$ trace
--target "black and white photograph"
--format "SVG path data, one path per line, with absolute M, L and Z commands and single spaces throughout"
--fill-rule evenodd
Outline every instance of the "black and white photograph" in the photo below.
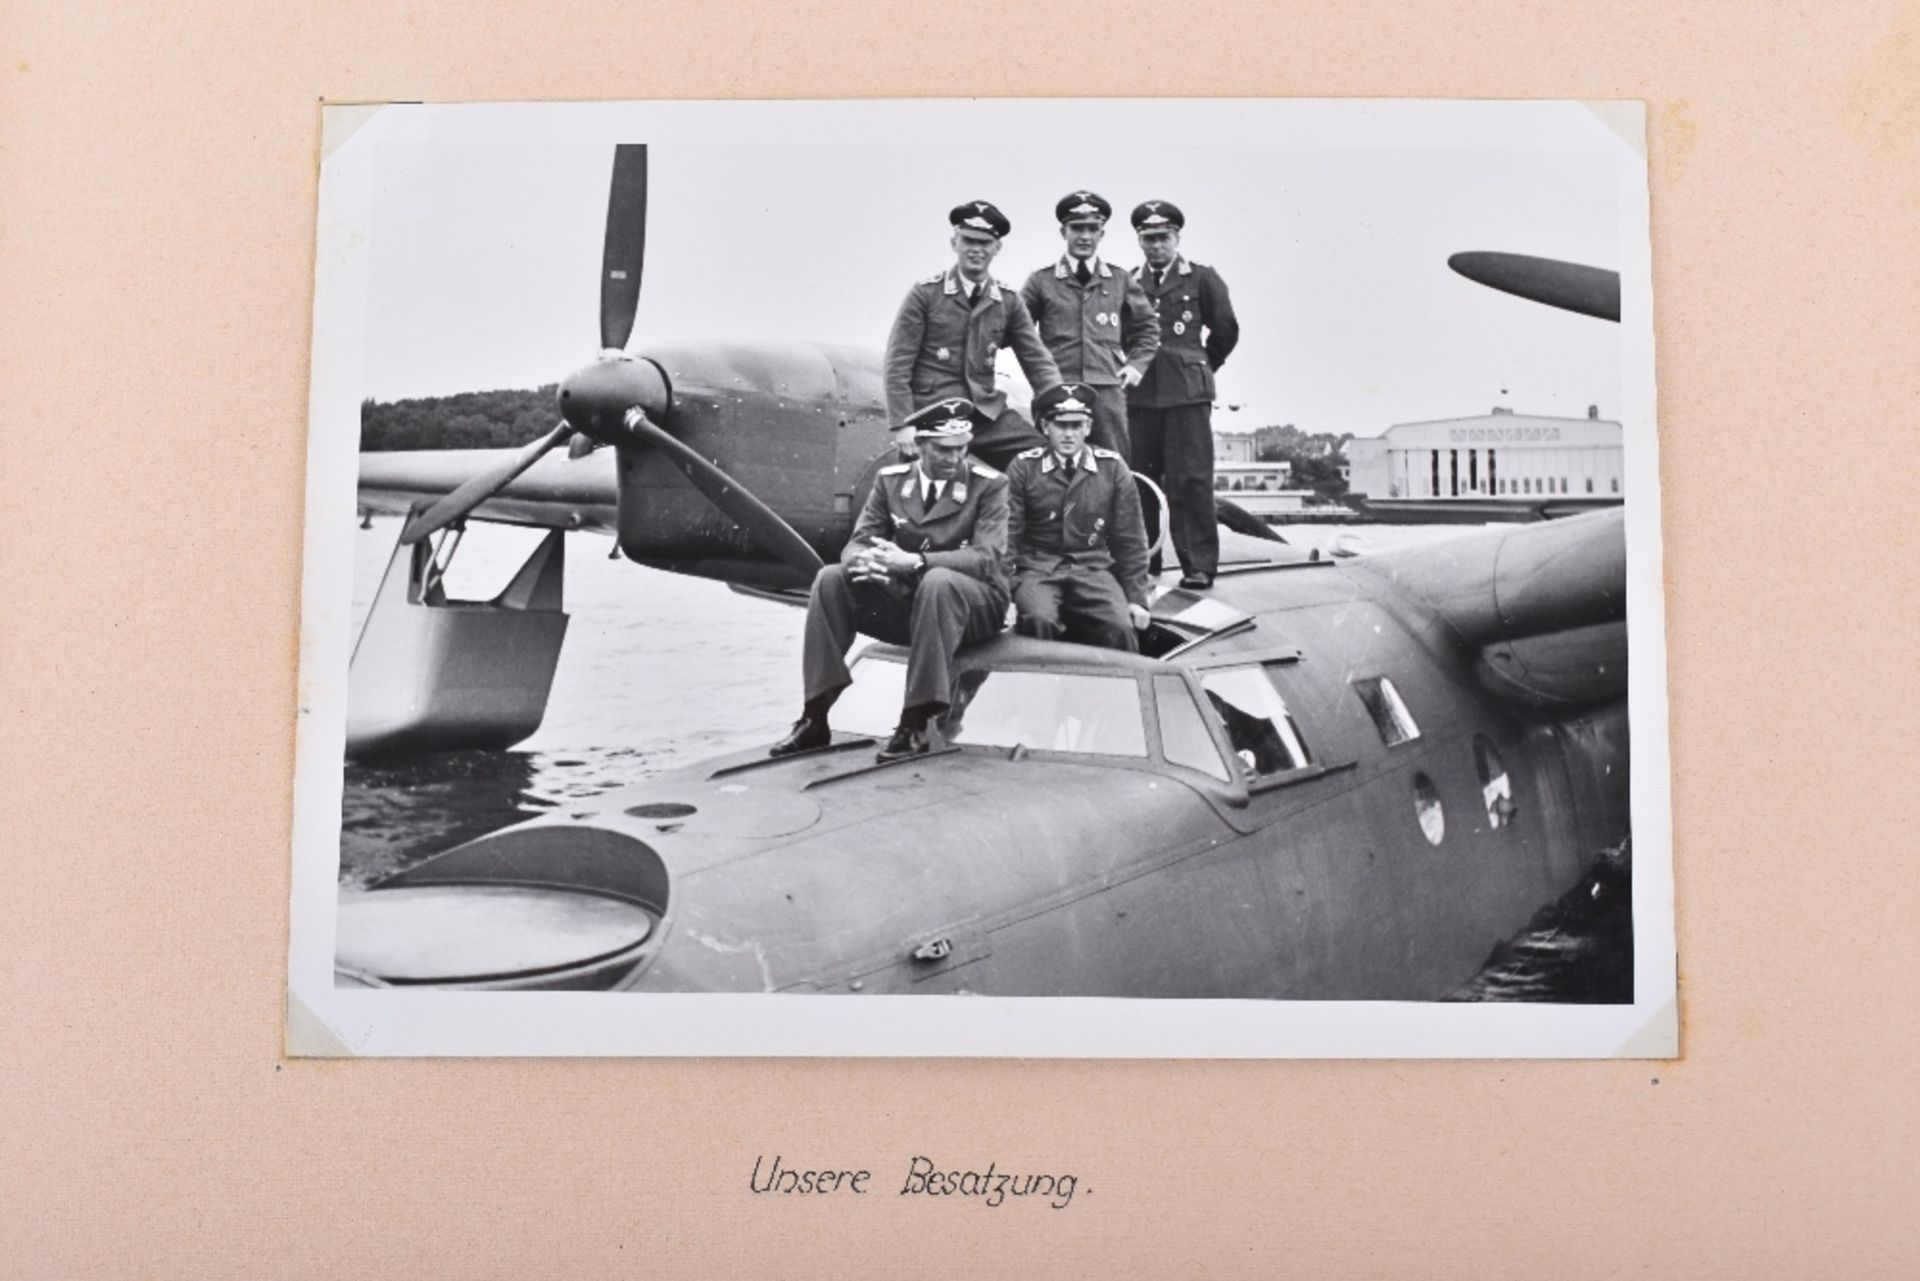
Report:
M 287 1045 L 294 1054 L 1558 1057 L 1669 1056 L 1678 1040 L 1645 119 L 1640 103 L 1316 100 L 931 101 L 327 106 L 323 113 L 307 488 Z

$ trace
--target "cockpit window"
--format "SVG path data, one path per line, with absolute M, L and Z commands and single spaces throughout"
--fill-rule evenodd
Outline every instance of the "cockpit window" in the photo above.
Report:
M 1353 687 L 1365 706 L 1384 744 L 1391 746 L 1410 741 L 1420 736 L 1418 725 L 1389 678 L 1381 677 L 1353 681 Z
M 1146 758 L 1148 751 L 1138 683 L 1133 677 L 1035 671 L 969 671 L 963 672 L 956 683 L 953 703 L 938 724 L 941 734 L 949 743 Z M 830 719 L 836 729 L 884 736 L 898 720 L 904 693 L 905 666 L 893 658 L 864 654 L 851 666 L 853 681 L 834 706 Z
M 942 733 L 953 743 L 1136 757 L 1148 755 L 1137 682 L 1131 677 L 1028 671 L 971 671 L 964 672 L 956 683 L 955 700 L 941 721 Z
M 1185 682 L 1178 677 L 1162 675 L 1154 678 L 1163 754 L 1170 764 L 1195 770 L 1224 782 L 1230 782 L 1230 775 Z
M 1173 589 L 1164 593 L 1154 601 L 1151 612 L 1155 618 L 1195 632 L 1216 633 L 1244 622 L 1251 616 L 1216 599 L 1185 589 Z
M 1211 671 L 1202 677 L 1202 687 L 1227 730 L 1232 749 L 1247 776 L 1256 779 L 1302 769 L 1311 764 L 1310 755 L 1294 721 L 1269 671 L 1264 667 L 1248 666 Z

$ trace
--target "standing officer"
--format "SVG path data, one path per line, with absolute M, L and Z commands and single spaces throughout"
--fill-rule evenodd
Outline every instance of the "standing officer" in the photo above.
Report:
M 1043 640 L 1063 639 L 1137 652 L 1136 632 L 1148 626 L 1148 546 L 1139 497 L 1130 469 L 1118 452 L 1085 445 L 1096 403 L 1087 387 L 1068 382 L 1037 398 L 1033 406 L 1050 445 L 1018 454 L 1009 467 L 1009 539 L 1017 568 L 1012 597 L 1018 611 L 1017 631 Z
M 773 757 L 824 746 L 831 741 L 827 713 L 851 678 L 844 658 L 856 631 L 910 648 L 901 720 L 878 757 L 882 763 L 928 752 L 928 723 L 949 704 L 952 659 L 960 645 L 988 639 L 1002 628 L 1009 599 L 1006 577 L 1008 494 L 1006 477 L 988 466 L 966 459 L 975 405 L 961 397 L 928 406 L 906 420 L 917 442 L 918 460 L 881 468 L 839 564 L 823 567 L 814 580 L 804 632 L 803 659 L 804 707 L 790 733 L 770 750 Z
M 1011 347 L 1036 395 L 1062 381 L 1020 295 L 987 274 L 1011 224 L 990 202 L 976 201 L 956 206 L 949 214 L 955 265 L 916 283 L 903 301 L 889 335 L 884 364 L 888 420 L 898 426 L 917 410 L 944 399 L 967 398 L 974 405 L 975 453 L 1003 461 L 1035 439 L 1032 427 L 1017 412 L 1010 410 L 996 380 L 995 359 L 1001 347 Z M 904 445 L 904 430 L 896 426 L 896 440 Z
M 1171 537 L 1182 568 L 1181 586 L 1195 590 L 1210 587 L 1217 571 L 1218 539 L 1214 505 L 1211 407 L 1215 394 L 1214 375 L 1238 342 L 1239 329 L 1224 282 L 1212 268 L 1190 262 L 1178 251 L 1185 215 L 1169 201 L 1147 201 L 1135 208 L 1131 220 L 1147 263 L 1134 274 L 1158 310 L 1162 343 L 1142 382 L 1127 393 L 1136 467 L 1160 483 L 1169 500 Z
M 1131 458 L 1125 392 L 1140 383 L 1161 342 L 1157 313 L 1135 279 L 1096 256 L 1112 209 L 1109 202 L 1092 191 L 1078 190 L 1059 200 L 1055 210 L 1067 251 L 1056 263 L 1033 272 L 1020 293 L 1064 379 L 1081 384 L 1093 398 L 1092 445 Z

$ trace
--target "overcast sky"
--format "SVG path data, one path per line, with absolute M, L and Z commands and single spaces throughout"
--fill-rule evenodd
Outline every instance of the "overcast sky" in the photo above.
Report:
M 1051 208 L 1071 188 L 1090 186 L 1117 206 L 1102 254 L 1127 267 L 1141 259 L 1124 215 L 1144 198 L 1172 199 L 1186 211 L 1185 252 L 1221 271 L 1242 323 L 1242 342 L 1219 378 L 1223 429 L 1291 422 L 1305 429 L 1373 435 L 1397 421 L 1481 413 L 1497 403 L 1535 414 L 1621 413 L 1621 327 L 1515 300 L 1456 277 L 1445 260 L 1460 249 L 1507 250 L 1620 268 L 1638 193 L 1620 190 L 1620 143 L 1577 107 L 1563 104 L 1258 104 L 1236 113 L 1226 104 L 891 104 L 798 108 L 786 103 L 728 107 L 724 124 L 691 131 L 681 117 L 611 115 L 615 108 L 425 108 L 428 124 L 368 131 L 367 277 L 364 395 L 380 399 L 548 384 L 592 357 L 611 141 L 652 143 L 648 255 L 634 344 L 705 337 L 794 337 L 880 348 L 907 286 L 948 263 L 946 210 L 963 199 L 992 199 L 1014 222 L 993 274 L 1014 287 L 1062 251 Z

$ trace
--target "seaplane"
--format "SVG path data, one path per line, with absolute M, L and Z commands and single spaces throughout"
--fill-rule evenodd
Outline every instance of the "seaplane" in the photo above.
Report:
M 1160 590 L 1138 655 L 1005 635 L 963 651 L 934 753 L 881 765 L 873 750 L 900 705 L 905 653 L 876 643 L 858 655 L 829 746 L 775 760 L 762 747 L 680 768 L 457 845 L 340 899 L 335 978 L 341 986 L 655 992 L 880 993 L 1432 1000 L 1455 993 L 1505 940 L 1628 837 L 1626 541 L 1618 509 L 1362 556 L 1328 555 L 1224 532 L 1221 575 L 1209 591 Z M 658 342 L 629 353 L 645 249 L 646 149 L 622 145 L 614 159 L 601 293 L 601 356 L 560 383 L 555 427 L 522 450 L 362 456 L 360 506 L 406 518 L 353 656 L 347 749 L 354 756 L 511 745 L 537 728 L 566 626 L 561 595 L 565 531 L 601 530 L 634 562 L 791 602 L 847 538 L 866 485 L 893 455 L 875 354 L 807 343 Z M 467 520 L 541 526 L 552 530 L 494 601 L 449 601 L 441 580 Z M 1585 300 L 1597 269 L 1482 254 L 1454 267 L 1555 306 Z

